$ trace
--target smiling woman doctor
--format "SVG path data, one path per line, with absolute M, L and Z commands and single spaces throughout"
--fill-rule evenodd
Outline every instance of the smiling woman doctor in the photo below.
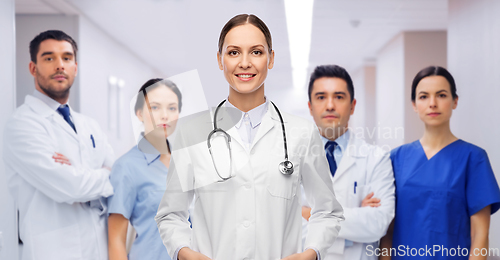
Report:
M 181 126 L 178 130 L 179 140 L 193 140 L 188 131 L 204 136 L 202 142 L 174 151 L 170 174 L 167 181 L 167 189 L 160 205 L 156 218 L 161 237 L 172 259 L 318 259 L 333 242 L 339 232 L 339 222 L 343 219 L 342 210 L 333 193 L 328 165 L 317 129 L 311 122 L 281 112 L 264 94 L 264 83 L 269 69 L 273 68 L 274 56 L 270 32 L 264 22 L 254 15 L 243 14 L 233 17 L 223 28 L 219 37 L 218 63 L 229 85 L 229 97 L 221 103 L 213 114 L 208 131 L 203 130 L 204 121 L 194 123 L 196 131 Z M 307 197 L 312 206 L 309 231 L 304 252 L 301 246 L 301 206 L 300 183 L 302 183 Z M 209 150 L 205 136 L 209 147 L 216 138 L 227 138 L 227 150 Z M 229 175 L 223 175 L 223 167 L 213 158 L 229 151 L 229 160 L 222 160 L 230 167 Z M 223 130 L 217 128 L 227 126 L 231 116 L 226 116 L 231 108 L 240 112 L 235 123 Z M 188 207 L 194 195 L 196 199 L 192 216 L 192 230 L 188 221 Z M 217 129 L 216 134 L 211 134 L 212 129 Z

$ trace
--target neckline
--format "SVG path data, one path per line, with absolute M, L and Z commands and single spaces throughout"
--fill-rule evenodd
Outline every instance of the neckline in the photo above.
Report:
M 459 142 L 457 141 L 462 141 L 459 137 L 458 139 L 450 143 L 442 148 L 432 156 L 433 157 L 428 158 L 422 145 L 420 141 L 420 139 L 416 141 L 418 144 L 422 153 L 423 153 L 424 157 L 427 160 L 425 161 L 430 161 L 431 159 L 435 157 L 444 150 L 449 147 L 455 143 Z

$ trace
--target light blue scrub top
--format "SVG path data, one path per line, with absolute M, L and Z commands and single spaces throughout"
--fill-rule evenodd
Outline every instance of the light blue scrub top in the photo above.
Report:
M 470 217 L 485 207 L 491 204 L 491 214 L 495 213 L 500 207 L 500 190 L 496 180 L 486 152 L 481 148 L 459 139 L 445 147 L 428 160 L 419 140 L 399 147 L 390 152 L 396 183 L 396 212 L 392 247 L 397 249 L 397 255 L 392 259 L 413 258 L 412 254 L 422 253 L 421 257 L 437 259 L 468 259 L 463 249 L 459 257 L 456 248 L 467 248 L 470 254 L 471 238 L 470 234 L 471 228 Z M 449 250 L 438 250 L 438 247 Z M 436 253 L 432 252 L 435 245 Z M 426 253 L 426 248 L 431 248 Z M 433 255 L 428 255 L 431 250 Z
M 135 145 L 131 150 L 118 159 L 113 166 L 110 176 L 110 180 L 114 190 L 114 195 L 108 198 L 108 213 L 117 213 L 122 215 L 128 219 L 137 232 L 136 238 L 130 250 L 129 257 L 130 260 L 142 259 L 161 259 L 170 260 L 170 258 L 160 236 L 156 223 L 154 219 L 163 195 L 166 189 L 166 184 L 168 168 L 159 160 L 160 156 L 160 152 L 152 153 L 144 153 Z M 156 151 L 151 144 L 144 139 L 141 143 L 141 147 L 145 151 Z

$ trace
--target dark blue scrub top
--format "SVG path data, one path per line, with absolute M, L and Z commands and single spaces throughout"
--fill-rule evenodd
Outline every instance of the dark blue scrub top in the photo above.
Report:
M 462 140 L 458 140 L 448 145 L 428 160 L 422 147 L 419 140 L 399 147 L 390 152 L 396 183 L 396 212 L 392 247 L 396 249 L 392 256 L 396 259 L 406 258 L 416 253 L 433 259 L 450 258 L 454 252 L 454 258 L 459 258 L 457 250 L 460 246 L 461 254 L 466 252 L 463 247 L 470 251 L 471 242 L 470 231 L 470 217 L 486 206 L 491 205 L 491 214 L 495 213 L 500 207 L 500 191 L 486 152 L 481 148 Z M 467 255 L 462 257 L 467 260 Z

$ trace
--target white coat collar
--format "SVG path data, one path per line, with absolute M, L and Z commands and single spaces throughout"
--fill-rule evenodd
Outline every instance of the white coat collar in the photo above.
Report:
M 254 128 L 260 125 L 262 121 L 263 115 L 267 112 L 269 100 L 268 102 L 267 98 L 266 98 L 264 103 L 254 108 L 247 112 L 246 113 L 240 110 L 241 114 L 240 121 L 236 124 L 236 128 L 240 128 L 242 124 L 244 115 L 248 114 L 250 120 L 250 124 L 252 128 Z M 235 109 L 240 109 L 236 108 L 228 99 L 226 103 L 225 102 L 226 107 L 231 107 Z
M 268 132 L 274 127 L 276 123 L 277 123 L 281 130 L 281 122 L 276 110 L 270 101 L 269 101 L 267 105 L 268 106 L 262 118 L 259 128 L 250 148 L 250 151 L 256 143 Z M 240 137 L 237 129 L 235 126 L 236 124 L 230 128 L 227 133 L 231 135 L 232 139 L 236 140 L 239 144 L 245 147 Z M 217 117 L 217 121 L 218 123 L 224 119 L 224 117 L 230 118 L 231 116 L 227 114 L 225 110 L 221 108 Z M 286 124 L 287 120 L 283 117 L 283 122 Z M 236 120 L 233 121 L 237 122 Z
M 26 104 L 36 113 L 43 117 L 48 117 L 58 112 L 56 112 L 57 107 L 54 109 L 47 104 L 43 101 L 42 100 L 31 95 L 27 95 L 25 98 L 25 104 Z
M 368 149 L 364 141 L 356 138 L 353 131 L 348 131 L 350 135 L 349 137 L 349 141 L 345 150 L 343 154 L 342 159 L 334 176 L 333 180 L 337 179 L 347 172 L 347 170 L 351 167 L 356 163 L 356 159 L 360 157 L 367 157 L 367 150 L 363 153 L 362 149 Z
M 354 132 L 350 130 L 349 133 L 350 133 L 349 140 L 347 147 L 345 151 L 346 153 L 343 155 L 347 155 L 353 157 L 367 157 L 368 155 L 367 150 L 368 152 L 369 147 L 363 139 L 359 139 L 355 136 Z
M 43 101 L 40 99 L 30 95 L 25 96 L 25 104 L 29 106 L 33 111 L 33 112 L 38 114 L 42 117 L 47 118 L 52 117 L 54 121 L 58 123 L 62 129 L 65 129 L 65 131 L 78 140 L 78 136 L 73 129 L 63 118 L 57 111 L 53 109 Z M 70 108 L 70 112 L 74 123 L 77 130 L 80 128 L 78 115 Z
M 50 107 L 51 109 L 56 110 L 62 105 L 66 105 L 65 104 L 61 104 L 58 102 L 47 96 L 39 91 L 35 89 L 33 93 L 33 95 L 34 97 L 39 99 Z M 69 105 L 67 101 L 66 104 L 69 108 Z

